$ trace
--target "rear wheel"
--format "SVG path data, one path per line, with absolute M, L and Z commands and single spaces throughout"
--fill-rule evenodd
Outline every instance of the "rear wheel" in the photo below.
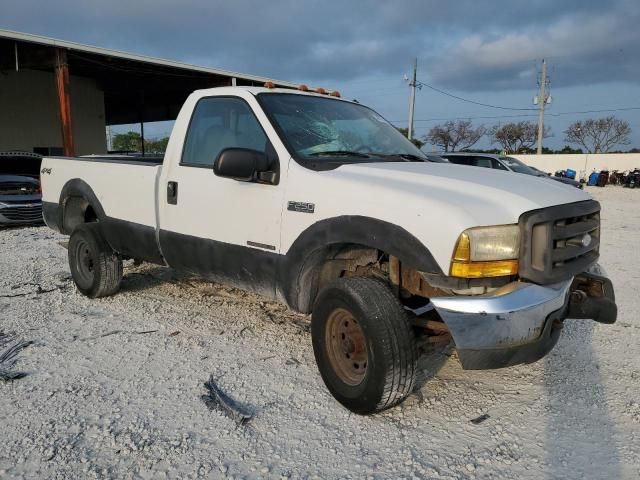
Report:
M 414 335 L 403 307 L 387 285 L 376 279 L 360 277 L 339 279 L 322 290 L 315 302 L 312 317 L 312 339 L 316 361 L 325 384 L 334 397 L 349 410 L 359 414 L 375 413 L 397 404 L 410 394 L 414 386 L 417 360 L 417 350 Z
M 73 279 L 79 291 L 90 298 L 101 297 L 111 295 L 118 291 L 123 273 L 122 261 L 119 255 L 113 251 L 101 234 L 99 223 L 88 223 L 79 225 L 74 229 L 71 235 L 68 248 L 69 263 Z

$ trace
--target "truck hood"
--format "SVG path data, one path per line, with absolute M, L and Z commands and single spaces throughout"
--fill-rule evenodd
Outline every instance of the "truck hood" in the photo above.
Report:
M 543 178 L 515 173 L 451 164 L 414 162 L 347 163 L 333 170 L 314 171 L 295 165 L 289 169 L 287 200 L 306 202 L 314 205 L 314 215 L 286 214 L 287 225 L 282 244 L 285 252 L 301 232 L 315 222 L 344 215 L 369 217 L 401 227 L 425 245 L 445 272 L 449 270 L 451 256 L 459 235 L 466 229 L 479 226 L 516 224 L 523 213 L 547 207 L 589 200 L 590 196 L 582 190 Z
M 394 190 L 397 196 L 415 200 L 425 199 L 431 202 L 442 203 L 448 209 L 461 209 L 477 220 L 487 216 L 489 211 L 491 219 L 487 224 L 496 224 L 498 219 L 510 222 L 516 222 L 521 214 L 528 211 L 551 206 L 588 200 L 592 198 L 589 194 L 576 188 L 570 188 L 558 182 L 550 182 L 548 178 L 542 178 L 503 171 L 452 164 L 409 162 L 388 162 L 384 163 L 366 163 L 345 165 L 333 171 L 336 176 L 351 183 L 375 186 L 384 190 Z

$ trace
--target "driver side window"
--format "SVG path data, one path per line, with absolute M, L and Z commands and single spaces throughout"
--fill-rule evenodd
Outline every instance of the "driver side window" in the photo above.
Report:
M 503 170 L 507 171 L 508 169 L 499 161 L 495 159 L 492 159 L 492 164 L 494 169 Z
M 200 100 L 195 107 L 186 136 L 180 165 L 200 167 L 212 167 L 216 159 L 222 150 L 229 148 L 243 148 L 265 152 L 267 145 L 267 137 L 251 109 L 243 99 L 231 97 L 208 97 Z
M 475 156 L 477 157 L 473 157 L 473 160 L 472 165 L 479 167 L 486 168 L 492 168 L 492 164 L 491 160 L 493 159 L 487 157 Z

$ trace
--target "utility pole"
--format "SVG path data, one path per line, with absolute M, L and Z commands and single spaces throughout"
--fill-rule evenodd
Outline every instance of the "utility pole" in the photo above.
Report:
M 538 97 L 539 115 L 538 125 L 537 144 L 537 154 L 540 155 L 542 154 L 544 130 L 544 111 L 547 100 L 546 87 L 547 83 L 546 62 L 544 58 L 542 61 L 542 68 L 539 83 L 539 93 Z
M 413 137 L 414 113 L 415 107 L 415 99 L 417 83 L 417 58 L 415 58 L 414 61 L 413 73 L 411 81 L 408 83 L 411 88 L 411 94 L 409 110 L 409 121 L 407 137 L 411 141 Z

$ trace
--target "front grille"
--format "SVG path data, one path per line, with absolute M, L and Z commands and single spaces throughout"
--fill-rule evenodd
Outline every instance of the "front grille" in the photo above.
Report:
M 16 207 L 0 208 L 0 215 L 12 221 L 32 222 L 41 221 L 42 219 L 42 206 L 38 203 L 36 206 L 20 207 Z
M 568 279 L 583 271 L 596 262 L 599 256 L 600 232 L 600 204 L 596 201 L 591 200 L 571 204 L 556 206 L 525 213 L 520 217 L 521 241 L 521 252 L 519 272 L 520 277 L 541 284 L 553 283 Z

